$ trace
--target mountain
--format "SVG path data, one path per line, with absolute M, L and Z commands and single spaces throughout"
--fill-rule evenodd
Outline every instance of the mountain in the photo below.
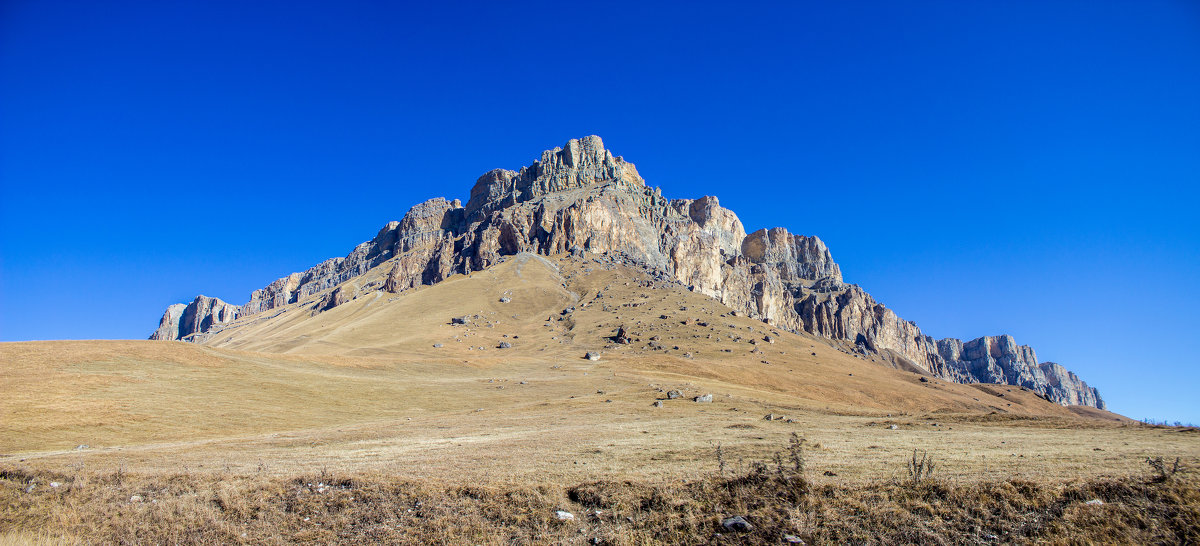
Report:
M 489 268 L 514 256 L 528 254 L 584 260 L 597 256 L 646 270 L 656 280 L 677 283 L 728 306 L 729 312 L 755 318 L 777 329 L 822 337 L 856 354 L 877 358 L 894 367 L 958 383 L 998 383 L 1025 387 L 1053 403 L 1106 408 L 1097 391 L 1058 364 L 1038 361 L 1032 347 L 1017 345 L 1011 336 L 988 336 L 965 342 L 951 338 L 936 340 L 876 301 L 859 286 L 843 282 L 840 268 L 819 237 L 792 234 L 782 227 L 746 233 L 738 217 L 715 198 L 668 199 L 644 182 L 634 165 L 606 150 L 599 136 L 589 136 L 543 152 L 540 159 L 518 171 L 495 169 L 478 178 L 465 205 L 438 197 L 414 206 L 400 221 L 387 223 L 372 240 L 362 243 L 345 257 L 329 259 L 303 272 L 285 276 L 252 293 L 248 302 L 239 306 L 205 296 L 167 308 L 151 340 L 181 340 L 211 344 L 231 341 L 238 331 L 275 320 L 297 321 L 295 314 L 281 315 L 302 307 L 310 318 L 360 298 L 397 294 Z M 300 340 L 278 340 L 285 349 Z

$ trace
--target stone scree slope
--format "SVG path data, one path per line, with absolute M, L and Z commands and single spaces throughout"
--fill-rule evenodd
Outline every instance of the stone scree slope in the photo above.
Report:
M 479 177 L 465 206 L 460 201 L 435 198 L 414 206 L 400 221 L 387 223 L 372 240 L 361 244 L 345 257 L 329 259 L 303 272 L 285 276 L 252 293 L 248 302 L 240 307 L 206 296 L 168 307 L 151 339 L 203 341 L 206 333 L 241 317 L 260 314 L 332 289 L 317 303 L 315 311 L 330 309 L 360 294 L 351 280 L 388 261 L 392 263 L 384 284 L 368 288 L 392 293 L 489 267 L 509 255 L 526 252 L 548 255 L 577 252 L 608 253 L 658 270 L 667 276 L 738 311 L 793 332 L 804 332 L 856 345 L 859 351 L 883 354 L 898 366 L 959 383 L 987 382 L 1024 386 L 1057 403 L 1106 407 L 1096 390 L 1055 362 L 1039 363 L 1032 347 L 1017 345 L 1011 336 L 988 336 L 965 342 L 954 338 L 935 340 L 875 300 L 857 285 L 843 283 L 840 269 L 819 237 L 793 234 L 779 227 L 746 234 L 738 217 L 712 197 L 667 200 L 657 188 L 649 188 L 632 164 L 608 152 L 598 136 L 589 136 L 542 153 L 540 160 L 518 171 L 496 169 Z

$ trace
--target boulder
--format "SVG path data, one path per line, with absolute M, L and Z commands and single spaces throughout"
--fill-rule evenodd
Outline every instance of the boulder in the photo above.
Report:
M 723 519 L 721 524 L 724 529 L 735 532 L 753 532 L 754 526 L 747 521 L 744 517 L 739 515 Z

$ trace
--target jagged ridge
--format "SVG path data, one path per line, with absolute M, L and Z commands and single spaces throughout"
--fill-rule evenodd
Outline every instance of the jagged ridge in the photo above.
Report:
M 1025 386 L 1056 403 L 1106 407 L 1096 390 L 1056 363 L 1039 363 L 1032 348 L 1017 345 L 1010 336 L 983 337 L 967 342 L 952 338 L 936 340 L 876 301 L 858 286 L 843 283 L 840 269 L 819 237 L 790 234 L 785 228 L 763 229 L 747 235 L 738 217 L 712 197 L 667 200 L 657 188 L 648 188 L 634 166 L 606 150 L 600 137 L 590 136 L 542 153 L 541 159 L 518 171 L 495 169 L 478 178 L 466 205 L 439 197 L 414 206 L 400 222 L 390 222 L 370 241 L 360 244 L 346 257 L 327 260 L 304 272 L 283 277 L 252 293 L 249 302 L 241 307 L 202 295 L 190 304 L 169 306 L 151 339 L 201 341 L 210 333 L 237 319 L 295 303 L 336 287 L 315 305 L 315 311 L 330 309 L 364 291 L 398 292 L 423 284 L 434 284 L 452 275 L 481 270 L 510 255 L 528 251 L 546 255 L 574 252 L 621 253 L 626 259 L 660 270 L 664 274 L 739 311 L 792 331 L 802 331 L 857 345 L 860 350 L 888 355 L 896 365 L 957 382 L 990 382 Z M 385 282 L 378 286 L 342 285 L 389 260 L 393 262 Z

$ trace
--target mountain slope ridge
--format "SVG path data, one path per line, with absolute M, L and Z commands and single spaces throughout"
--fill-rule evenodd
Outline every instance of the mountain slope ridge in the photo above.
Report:
M 1039 363 L 1033 348 L 1017 345 L 1011 336 L 988 336 L 965 342 L 951 338 L 935 340 L 875 300 L 858 285 L 845 284 L 828 248 L 818 237 L 792 234 L 783 228 L 762 229 L 747 235 L 737 216 L 710 196 L 694 199 L 665 199 L 658 188 L 649 188 L 632 164 L 606 150 L 600 137 L 589 136 L 543 152 L 539 160 L 517 171 L 495 169 L 478 178 L 467 203 L 438 197 L 416 205 L 401 220 L 386 224 L 371 241 L 363 242 L 344 258 L 333 258 L 303 272 L 282 277 L 254 293 L 242 307 L 200 295 L 191 304 L 169 306 L 151 339 L 205 341 L 211 332 L 230 327 L 237 320 L 324 296 L 313 304 L 313 314 L 329 311 L 359 296 L 374 293 L 397 293 L 487 268 L 519 253 L 584 256 L 588 253 L 610 256 L 648 268 L 665 280 L 674 281 L 774 327 L 853 344 L 859 352 L 884 355 L 896 366 L 960 383 L 1000 383 L 1024 386 L 1056 403 L 1106 407 L 1096 390 L 1054 362 Z

